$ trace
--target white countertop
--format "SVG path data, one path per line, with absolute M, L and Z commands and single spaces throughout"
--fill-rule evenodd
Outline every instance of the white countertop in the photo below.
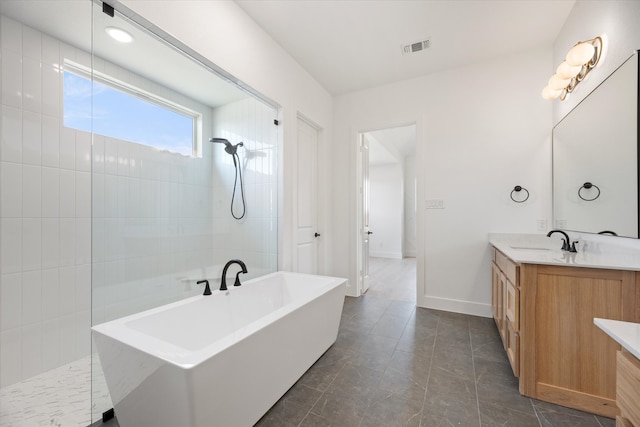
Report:
M 640 239 L 614 238 L 609 236 L 593 235 L 583 233 L 567 232 L 572 242 L 577 241 L 577 253 L 572 253 L 560 250 L 562 245 L 561 234 L 557 233 L 548 238 L 545 234 L 504 234 L 490 233 L 488 242 L 517 263 L 556 265 L 579 267 L 640 271 Z
M 636 323 L 596 318 L 593 319 L 595 324 L 623 347 L 637 358 L 640 359 L 640 324 Z

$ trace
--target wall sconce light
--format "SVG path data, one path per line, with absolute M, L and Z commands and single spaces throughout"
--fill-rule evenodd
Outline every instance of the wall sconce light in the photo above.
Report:
M 563 101 L 597 64 L 601 57 L 603 45 L 601 36 L 593 39 L 579 42 L 570 49 L 564 61 L 558 67 L 555 74 L 550 78 L 547 85 L 542 91 L 542 97 L 549 100 L 559 98 Z

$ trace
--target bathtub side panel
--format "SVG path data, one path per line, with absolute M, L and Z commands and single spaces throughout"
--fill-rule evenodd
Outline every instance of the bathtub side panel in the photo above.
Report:
M 344 298 L 345 286 L 341 285 L 274 322 L 192 370 L 190 378 L 194 389 L 195 422 L 197 427 L 253 426 L 269 409 L 315 362 L 336 341 Z
M 136 427 L 150 425 L 161 427 L 192 426 L 194 412 L 192 390 L 188 388 L 186 371 L 104 335 L 94 332 L 94 338 L 119 425 L 123 427 Z

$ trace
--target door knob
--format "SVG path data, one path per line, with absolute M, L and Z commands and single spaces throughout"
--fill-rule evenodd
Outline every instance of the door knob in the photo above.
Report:
M 369 235 L 373 234 L 373 232 L 371 231 L 367 231 L 368 236 Z
M 315 232 L 314 235 L 314 237 L 320 237 L 321 235 L 319 233 Z

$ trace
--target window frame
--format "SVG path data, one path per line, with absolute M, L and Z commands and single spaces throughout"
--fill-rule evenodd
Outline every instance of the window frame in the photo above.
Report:
M 71 61 L 65 60 L 62 69 L 62 117 L 64 126 L 67 126 L 64 122 L 64 101 L 65 97 L 64 92 L 64 85 L 65 77 L 64 73 L 68 72 L 86 80 L 93 86 L 94 82 L 100 84 L 110 89 L 138 99 L 160 108 L 164 109 L 185 117 L 191 119 L 192 123 L 191 130 L 191 153 L 187 154 L 141 142 L 126 140 L 125 141 L 137 144 L 178 155 L 194 157 L 202 157 L 202 144 L 200 139 L 203 117 L 203 113 L 192 109 L 154 93 L 148 91 L 101 72 L 94 70 Z M 111 135 L 103 135 L 101 132 L 100 135 L 121 140 L 124 139 Z M 94 132 L 92 127 L 91 132 Z

